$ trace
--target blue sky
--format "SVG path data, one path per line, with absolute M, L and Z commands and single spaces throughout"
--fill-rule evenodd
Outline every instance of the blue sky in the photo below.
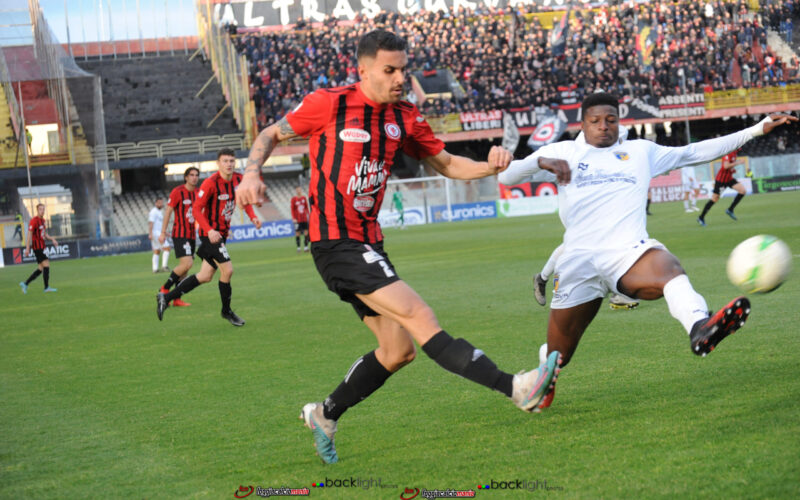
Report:
M 140 17 L 142 37 L 146 38 L 193 35 L 197 35 L 194 0 L 138 0 L 140 15 L 137 17 L 137 0 L 66 0 L 38 0 L 48 23 L 58 39 L 63 43 L 67 43 L 67 17 L 69 22 L 69 35 L 72 43 L 78 43 L 101 40 L 114 40 L 138 39 L 140 26 L 137 20 Z M 9 0 L 3 0 L 4 5 Z M 65 2 L 67 6 L 65 17 Z M 169 16 L 163 16 L 166 11 Z

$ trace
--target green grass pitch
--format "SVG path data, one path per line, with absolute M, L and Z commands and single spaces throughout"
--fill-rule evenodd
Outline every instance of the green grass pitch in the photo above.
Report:
M 155 314 L 155 292 L 167 276 L 150 274 L 150 257 L 145 254 L 53 262 L 51 284 L 60 291 L 43 295 L 40 277 L 23 296 L 17 284 L 31 273 L 33 265 L 0 269 L 0 498 L 232 498 L 239 486 L 308 488 L 314 498 L 399 498 L 405 488 L 475 490 L 480 498 L 527 498 L 532 494 L 574 498 L 798 498 L 800 487 L 800 192 L 747 196 L 737 209 L 738 223 L 723 214 L 731 199 L 724 199 L 707 217 L 708 227 L 701 228 L 679 203 L 652 205 L 648 231 L 679 257 L 695 287 L 715 310 L 738 293 L 724 275 L 727 255 L 737 243 L 760 232 L 780 236 L 793 250 L 794 275 L 775 293 L 751 296 L 753 311 L 746 326 L 705 359 L 691 355 L 687 335 L 662 300 L 643 303 L 636 311 L 611 311 L 606 302 L 558 382 L 557 396 L 551 409 L 536 416 L 520 412 L 503 396 L 445 372 L 422 353 L 375 394 L 342 417 L 336 441 L 341 463 L 325 467 L 314 454 L 311 434 L 297 418 L 303 403 L 322 400 L 340 381 L 354 360 L 377 345 L 353 311 L 325 288 L 308 254 L 296 255 L 293 238 L 233 245 L 233 309 L 248 322 L 238 330 L 220 318 L 217 283 L 204 285 L 185 298 L 193 307 L 169 309 L 160 323 Z M 544 336 L 548 310 L 533 303 L 530 280 L 562 238 L 562 225 L 554 215 L 386 229 L 386 248 L 399 273 L 432 306 L 447 332 L 467 338 L 508 372 L 533 368 Z M 478 490 L 478 485 L 518 480 L 522 490 Z M 312 487 L 315 482 L 356 478 L 355 487 Z

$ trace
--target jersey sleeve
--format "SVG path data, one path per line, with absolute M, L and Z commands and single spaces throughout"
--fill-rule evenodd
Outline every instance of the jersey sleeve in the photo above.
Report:
M 680 147 L 666 147 L 651 143 L 650 155 L 651 159 L 650 168 L 652 177 L 665 173 L 675 168 L 706 163 L 721 157 L 738 149 L 755 136 L 750 128 L 724 136 L 706 140 Z
M 300 105 L 288 113 L 285 117 L 295 133 L 300 136 L 307 137 L 313 134 L 314 132 L 323 130 L 330 120 L 332 112 L 332 100 L 330 94 L 323 90 L 317 90 L 304 98 Z
M 523 159 L 512 161 L 507 169 L 499 173 L 497 177 L 500 183 L 508 186 L 512 186 L 521 182 L 530 176 L 541 170 L 538 165 L 539 158 L 549 158 L 567 160 L 567 156 L 560 151 L 562 143 L 551 143 L 540 148 L 530 155 Z
M 181 203 L 181 198 L 179 194 L 179 190 L 177 189 L 173 189 L 170 194 L 169 198 L 168 205 L 174 209 Z
M 29 222 L 28 226 L 28 230 L 31 232 L 33 232 L 36 228 L 37 218 L 32 218 Z
M 208 233 L 212 228 L 209 222 L 205 208 L 207 205 L 207 200 L 216 195 L 216 185 L 210 176 L 202 183 L 192 206 L 192 213 L 196 221 L 200 226 L 202 230 Z
M 435 136 L 429 124 L 420 113 L 418 109 L 413 107 L 412 124 L 409 128 L 403 150 L 408 155 L 418 160 L 437 155 L 443 150 L 445 146 L 443 142 Z

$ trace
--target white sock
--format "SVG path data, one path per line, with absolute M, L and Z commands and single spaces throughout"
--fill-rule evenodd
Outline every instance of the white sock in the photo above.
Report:
M 542 344 L 539 350 L 539 355 L 540 365 L 545 363 L 547 362 L 548 352 L 548 347 L 547 343 L 543 343 L 545 344 Z
M 162 267 L 168 267 L 168 263 L 170 252 L 169 250 L 162 250 Z
M 550 276 L 553 272 L 558 259 L 563 252 L 563 242 L 552 253 L 545 265 L 542 269 L 540 273 L 541 277 L 546 281 L 549 280 Z
M 154 272 L 158 271 L 159 255 L 154 253 L 152 256 L 152 268 L 153 272 Z
M 696 322 L 709 316 L 708 308 L 705 299 L 698 293 L 693 288 L 687 275 L 682 274 L 670 280 L 664 287 L 663 292 L 664 297 L 667 302 L 671 315 L 679 321 L 688 333 L 691 333 L 691 328 Z
M 689 208 L 689 203 L 688 199 L 684 200 L 683 202 L 685 210 L 688 210 Z

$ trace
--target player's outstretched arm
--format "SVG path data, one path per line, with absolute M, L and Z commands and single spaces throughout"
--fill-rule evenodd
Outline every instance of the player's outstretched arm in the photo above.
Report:
M 712 161 L 739 148 L 752 139 L 771 132 L 778 127 L 791 122 L 797 122 L 798 118 L 790 115 L 778 114 L 772 114 L 755 125 L 740 131 L 720 137 L 709 139 L 681 147 L 667 147 L 654 145 L 653 163 L 650 171 L 653 176 L 661 174 L 675 168 L 700 164 Z
M 476 179 L 498 174 L 507 168 L 513 157 L 510 152 L 499 146 L 493 146 L 490 151 L 486 162 L 478 162 L 463 156 L 453 155 L 444 150 L 437 154 L 426 158 L 422 160 L 426 165 L 430 166 L 446 177 L 450 178 L 463 180 Z
M 260 206 L 265 200 L 266 187 L 261 178 L 261 167 L 271 154 L 276 145 L 280 142 L 297 136 L 287 119 L 283 117 L 278 122 L 271 125 L 261 131 L 254 142 L 250 152 L 241 183 L 237 186 L 236 203 L 240 208 L 254 204 Z

